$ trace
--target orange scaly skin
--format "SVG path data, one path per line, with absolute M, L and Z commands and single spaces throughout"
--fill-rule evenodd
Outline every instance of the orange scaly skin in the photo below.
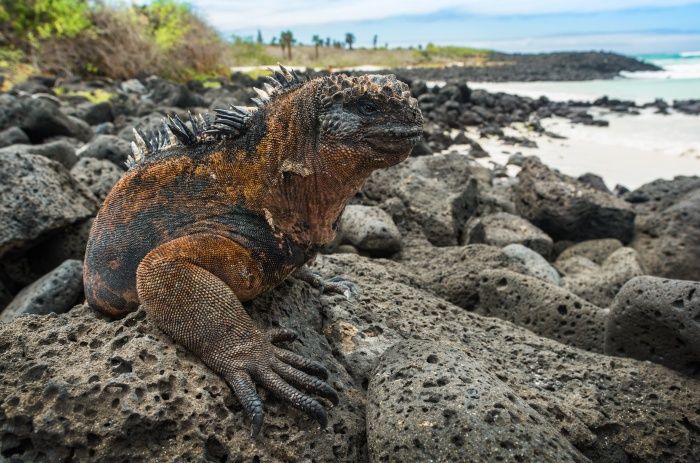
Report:
M 143 305 L 150 320 L 228 381 L 251 420 L 253 436 L 261 430 L 264 409 L 255 389 L 255 382 L 325 424 L 327 417 L 322 405 L 305 393 L 315 394 L 337 403 L 336 392 L 322 380 L 328 376 L 324 366 L 275 346 L 273 342 L 294 339 L 294 334 L 287 329 L 260 330 L 240 305 L 275 286 L 314 257 L 318 248 L 333 239 L 338 218 L 346 204 L 373 170 L 395 164 L 406 158 L 421 133 L 422 117 L 406 85 L 389 76 L 334 76 L 305 81 L 283 70 L 269 88 L 269 100 L 245 117 L 245 123 L 234 131 L 226 125 L 225 115 L 212 124 L 205 123 L 197 137 L 177 136 L 181 143 L 155 147 L 114 186 L 94 222 L 86 252 L 84 280 L 88 305 L 116 318 Z M 336 282 L 330 289 L 345 289 Z

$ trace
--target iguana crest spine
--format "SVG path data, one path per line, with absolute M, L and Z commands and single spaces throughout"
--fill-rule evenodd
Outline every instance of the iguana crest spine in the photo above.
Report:
M 161 125 L 145 134 L 134 128 L 134 140 L 131 144 L 132 155 L 127 158 L 127 168 L 131 169 L 147 157 L 176 146 L 186 146 L 191 147 L 206 143 L 214 142 L 229 138 L 235 138 L 245 133 L 251 114 L 251 109 L 243 106 L 230 106 L 230 109 L 214 109 L 215 117 L 213 123 L 208 113 L 193 115 L 189 114 L 189 126 L 177 115 L 168 115 Z M 269 102 L 283 94 L 302 86 L 307 79 L 279 64 L 280 70 L 270 70 L 273 74 L 267 77 L 262 89 L 256 87 L 252 89 L 258 94 L 251 100 L 259 107 L 263 107 Z

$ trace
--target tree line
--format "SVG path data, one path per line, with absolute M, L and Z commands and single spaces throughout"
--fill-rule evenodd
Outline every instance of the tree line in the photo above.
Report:
M 353 50 L 353 45 L 356 41 L 356 36 L 349 32 L 345 34 L 344 41 L 337 40 L 330 37 L 322 38 L 319 34 L 312 35 L 311 42 L 315 46 L 316 59 L 319 55 L 319 48 L 324 47 L 331 47 L 339 49 L 347 46 L 347 50 Z M 292 46 L 297 44 L 301 46 L 302 44 L 298 42 L 291 30 L 285 30 L 280 32 L 279 37 L 276 36 L 271 39 L 269 44 L 272 46 L 280 46 L 283 54 L 286 52 L 288 59 L 292 60 Z M 261 31 L 258 29 L 256 43 L 263 45 L 264 41 Z M 375 33 L 373 37 L 373 49 L 377 48 L 378 37 Z

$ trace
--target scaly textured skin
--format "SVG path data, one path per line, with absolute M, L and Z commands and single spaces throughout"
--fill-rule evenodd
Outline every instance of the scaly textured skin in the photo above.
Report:
M 323 366 L 272 344 L 295 339 L 291 331 L 279 328 L 266 331 L 256 327 L 240 304 L 272 288 L 313 258 L 319 248 L 333 239 L 338 218 L 346 204 L 373 170 L 395 164 L 406 158 L 421 135 L 422 117 L 406 85 L 389 76 L 328 76 L 304 82 L 284 70 L 273 83 L 282 82 L 249 117 L 241 131 L 212 130 L 192 143 L 171 144 L 151 153 L 130 169 L 111 191 L 94 221 L 86 251 L 84 279 L 86 299 L 91 307 L 116 318 L 143 305 L 148 317 L 172 338 L 196 354 L 208 366 L 227 380 L 252 422 L 252 435 L 259 433 L 263 420 L 263 406 L 254 386 L 258 384 L 326 425 L 325 408 L 307 393 L 338 402 L 336 393 L 324 380 L 328 374 Z M 346 287 L 335 281 L 329 288 L 342 291 Z M 319 283 L 307 271 L 301 275 Z

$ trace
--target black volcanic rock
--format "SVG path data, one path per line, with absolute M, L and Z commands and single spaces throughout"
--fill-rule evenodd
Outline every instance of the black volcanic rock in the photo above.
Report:
M 531 158 L 525 160 L 521 171 L 518 175 L 519 182 L 515 189 L 515 201 L 518 212 L 524 217 L 544 231 L 555 240 L 564 240 L 581 241 L 600 238 L 615 238 L 627 244 L 633 239 L 635 213 L 626 202 L 612 195 L 594 189 L 572 178 L 554 171 L 543 164 L 536 158 Z

